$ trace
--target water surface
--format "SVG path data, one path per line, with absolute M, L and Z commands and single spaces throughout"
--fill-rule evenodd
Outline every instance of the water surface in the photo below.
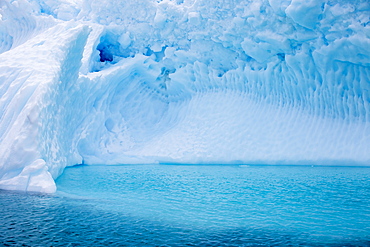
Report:
M 130 165 L 128 166 L 79 166 L 66 169 L 64 173 L 57 181 L 58 192 L 54 195 L 32 194 L 0 191 L 0 242 L 4 245 L 54 246 L 118 245 L 155 246 L 275 246 L 370 246 L 370 169 L 357 167 L 244 166 L 146 165 Z

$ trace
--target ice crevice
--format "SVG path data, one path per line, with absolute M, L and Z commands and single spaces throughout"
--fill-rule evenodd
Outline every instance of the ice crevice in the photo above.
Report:
M 178 163 L 221 163 L 329 165 L 370 165 L 370 4 L 366 1 L 277 1 L 273 0 L 249 1 L 215 1 L 196 0 L 173 1 L 169 0 L 111 1 L 106 2 L 81 0 L 50 1 L 26 0 L 18 1 L 4 0 L 0 5 L 0 189 L 48 192 L 54 192 L 56 188 L 54 181 L 63 171 L 65 167 L 83 163 L 87 164 Z

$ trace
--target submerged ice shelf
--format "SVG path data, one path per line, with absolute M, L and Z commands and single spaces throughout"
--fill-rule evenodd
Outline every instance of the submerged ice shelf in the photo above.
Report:
M 64 167 L 79 164 L 113 164 L 169 162 L 184 163 L 248 163 L 271 164 L 370 165 L 370 5 L 368 1 L 314 1 L 286 0 L 234 1 L 176 0 L 104 1 L 70 0 L 58 1 L 24 0 L 20 1 L 4 0 L 0 5 L 0 189 L 52 192 L 56 190 L 54 181 L 63 171 Z

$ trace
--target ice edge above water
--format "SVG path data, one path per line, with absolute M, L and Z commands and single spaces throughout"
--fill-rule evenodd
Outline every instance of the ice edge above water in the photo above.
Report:
M 166 1 L 143 0 L 139 1 L 16 1 L 4 0 L 0 5 L 0 189 L 48 192 L 56 191 L 54 180 L 63 172 L 64 167 L 79 164 L 131 164 L 160 163 L 223 164 L 310 165 L 343 165 L 370 166 L 370 4 L 366 1 L 250 1 L 222 1 L 210 2 L 202 0 Z

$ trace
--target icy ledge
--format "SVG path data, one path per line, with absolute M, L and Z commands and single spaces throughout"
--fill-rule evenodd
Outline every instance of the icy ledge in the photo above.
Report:
M 187 1 L 66 1 L 6 1 L 0 4 L 0 189 L 47 192 L 52 194 L 56 189 L 54 181 L 63 171 L 64 167 L 79 164 L 119 164 L 173 162 L 180 163 L 218 163 L 340 165 L 370 165 L 370 7 L 368 1 L 274 1 Z

